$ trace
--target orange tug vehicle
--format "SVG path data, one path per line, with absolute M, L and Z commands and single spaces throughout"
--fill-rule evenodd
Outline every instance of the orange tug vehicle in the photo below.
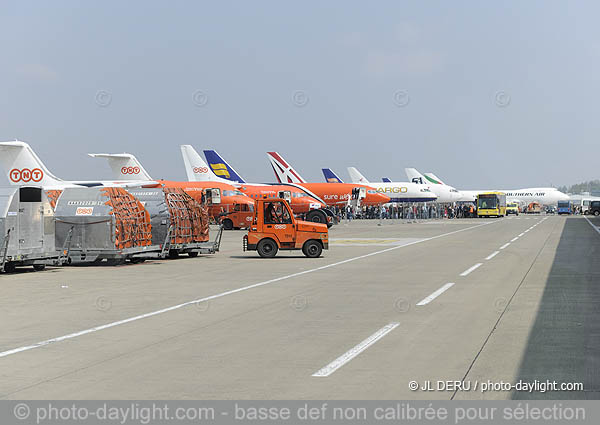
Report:
M 282 198 L 270 198 L 256 200 L 254 217 L 248 233 L 243 239 L 243 247 L 244 251 L 256 250 L 261 257 L 271 258 L 275 256 L 279 250 L 302 250 L 305 256 L 311 258 L 316 258 L 320 256 L 323 249 L 328 249 L 328 229 L 326 224 L 297 220 L 294 216 L 288 202 Z

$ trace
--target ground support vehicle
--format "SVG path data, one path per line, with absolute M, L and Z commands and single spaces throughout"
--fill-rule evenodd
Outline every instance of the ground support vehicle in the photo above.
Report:
M 540 203 L 536 202 L 530 202 L 532 203 L 528 204 L 526 212 L 528 214 L 540 214 L 542 210 L 542 207 Z
M 219 221 L 225 230 L 232 230 L 245 229 L 249 228 L 254 215 L 254 206 L 250 204 L 235 204 L 232 211 L 224 211 L 219 214 Z
M 303 221 L 295 218 L 287 201 L 281 198 L 270 198 L 256 201 L 255 215 L 248 233 L 243 239 L 243 247 L 244 251 L 256 250 L 261 257 L 274 257 L 279 250 L 301 250 L 308 258 L 316 258 L 320 256 L 323 249 L 328 249 L 328 230 L 326 224 Z
M 506 210 L 506 214 L 507 216 L 511 214 L 517 215 L 518 217 L 519 213 L 519 204 L 516 202 L 511 202 L 507 204 Z

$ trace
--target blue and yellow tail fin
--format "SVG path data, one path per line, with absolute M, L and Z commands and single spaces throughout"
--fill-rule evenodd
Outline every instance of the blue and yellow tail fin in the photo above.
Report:
M 235 182 L 241 183 L 245 183 L 244 179 L 214 150 L 203 150 L 204 154 L 209 165 L 213 173 L 217 176 Z
M 323 168 L 322 171 L 325 178 L 326 182 L 331 183 L 343 183 L 343 182 L 332 170 L 328 168 Z

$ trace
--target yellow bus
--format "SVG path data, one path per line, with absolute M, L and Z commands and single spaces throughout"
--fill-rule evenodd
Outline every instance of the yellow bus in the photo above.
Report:
M 502 217 L 506 215 L 506 197 L 505 193 L 501 192 L 488 192 L 486 193 L 481 193 L 477 195 L 477 213 L 478 217 L 489 217 L 493 216 L 498 217 Z

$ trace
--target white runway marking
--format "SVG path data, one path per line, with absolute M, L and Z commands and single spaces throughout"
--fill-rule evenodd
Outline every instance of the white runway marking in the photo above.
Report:
M 584 214 L 584 217 L 587 221 L 592 227 L 597 232 L 600 234 L 600 228 L 592 223 L 590 219 L 586 216 Z
M 422 306 L 428 304 L 444 292 L 453 286 L 456 283 L 446 283 L 446 284 L 442 286 L 442 287 L 435 291 L 433 293 L 416 304 L 418 306 Z
M 418 240 L 414 242 L 388 248 L 315 268 L 287 275 L 261 282 L 224 292 L 214 295 L 190 301 L 155 311 L 83 330 L 58 337 L 49 339 L 35 343 L 34 344 L 0 352 L 0 358 L 14 354 L 46 346 L 55 343 L 79 337 L 85 335 L 155 316 L 176 310 L 181 308 L 234 294 L 259 287 L 271 284 L 310 273 L 327 269 L 358 260 L 381 254 L 412 245 L 448 236 L 494 223 L 497 223 L 501 221 L 491 221 L 431 237 Z
M 506 248 L 510 245 L 510 241 L 509 243 L 507 243 L 501 246 L 499 249 L 502 250 Z
M 524 233 L 521 233 L 517 236 L 520 237 L 521 237 L 526 233 L 522 232 Z
M 330 238 L 330 245 L 341 246 L 398 246 L 403 245 L 417 241 L 422 239 L 420 238 Z
M 514 237 L 513 240 L 512 238 L 510 242 L 514 242 L 519 239 L 518 235 L 517 237 Z
M 485 258 L 486 260 L 490 260 L 496 256 L 498 253 L 499 255 L 499 251 L 496 251 L 494 252 Z
M 357 356 L 362 352 L 389 333 L 399 325 L 399 323 L 390 323 L 376 332 L 348 351 L 312 375 L 314 377 L 327 377 Z
M 482 263 L 478 263 L 461 273 L 460 276 L 466 276 L 478 268 L 482 265 Z

